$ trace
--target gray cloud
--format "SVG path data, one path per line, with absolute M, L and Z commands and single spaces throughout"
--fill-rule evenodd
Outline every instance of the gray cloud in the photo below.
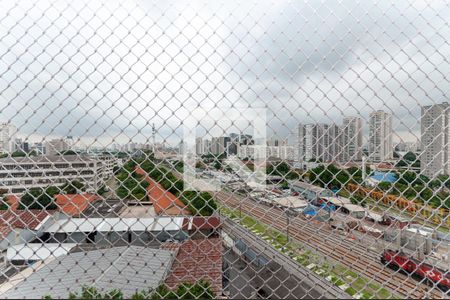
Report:
M 400 139 L 410 140 L 418 137 L 420 105 L 439 102 L 449 98 L 449 79 L 450 31 L 447 21 L 450 17 L 450 7 L 444 2 L 379 1 L 370 5 L 349 1 L 311 1 L 300 3 L 260 1 L 256 3 L 244 2 L 211 3 L 172 1 L 157 1 L 151 4 L 145 1 L 62 1 L 52 4 L 42 1 L 32 2 L 18 1 L 19 7 L 9 2 L 0 13 L 0 120 L 11 120 L 25 135 L 42 136 L 74 135 L 84 137 L 88 143 L 126 142 L 131 139 L 145 141 L 150 139 L 151 125 L 155 123 L 161 140 L 176 141 L 183 135 L 180 128 L 184 119 L 196 108 L 268 107 L 269 135 L 286 136 L 294 140 L 296 123 L 309 121 L 340 122 L 345 115 L 361 115 L 366 121 L 371 110 L 383 109 L 395 115 L 394 127 Z

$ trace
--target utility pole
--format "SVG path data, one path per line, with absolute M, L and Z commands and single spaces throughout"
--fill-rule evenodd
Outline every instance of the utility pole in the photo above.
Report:
M 152 123 L 152 154 L 154 159 L 156 156 L 156 147 L 155 143 L 156 144 L 155 136 L 156 134 L 155 125 L 156 124 Z

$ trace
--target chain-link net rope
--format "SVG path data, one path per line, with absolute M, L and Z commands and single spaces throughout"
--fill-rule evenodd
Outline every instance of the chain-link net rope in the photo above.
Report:
M 0 251 L 0 297 L 9 298 L 267 298 L 447 298 L 450 285 L 449 264 L 450 189 L 449 98 L 450 6 L 444 1 L 427 2 L 383 1 L 362 4 L 356 1 L 255 2 L 173 1 L 13 1 L 0 1 Z

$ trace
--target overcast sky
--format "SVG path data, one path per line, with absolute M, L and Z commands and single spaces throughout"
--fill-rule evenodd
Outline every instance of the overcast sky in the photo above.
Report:
M 357 1 L 265 1 L 210 1 L 206 2 L 192 1 L 68 1 L 4 1 L 0 2 L 0 121 L 10 121 L 19 128 L 22 135 L 37 139 L 44 137 L 68 136 L 83 137 L 84 144 L 136 141 L 151 141 L 151 125 L 155 123 L 158 133 L 157 140 L 178 141 L 182 134 L 182 123 L 198 106 L 208 110 L 212 119 L 221 116 L 214 111 L 240 108 L 244 118 L 252 118 L 251 110 L 243 108 L 267 108 L 268 134 L 287 138 L 294 143 L 296 124 L 308 122 L 342 123 L 342 117 L 359 115 L 366 121 L 371 110 L 382 109 L 394 114 L 395 140 L 413 141 L 420 136 L 420 106 L 449 100 L 450 90 L 450 26 L 450 7 L 447 1 Z M 238 130 L 227 125 L 216 124 L 213 135 Z M 204 125 L 209 130 L 214 124 Z

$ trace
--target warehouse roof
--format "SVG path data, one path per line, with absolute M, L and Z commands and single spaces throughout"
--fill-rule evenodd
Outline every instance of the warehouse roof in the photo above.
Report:
M 76 246 L 76 244 L 70 243 L 48 243 L 44 244 L 38 243 L 29 243 L 25 244 L 21 244 L 12 246 L 7 249 L 7 261 L 22 260 L 30 260 L 34 261 L 39 260 L 44 260 L 50 257 L 58 257 L 62 255 L 66 255 L 70 250 Z
M 323 199 L 333 204 L 338 206 L 342 206 L 348 204 L 352 204 L 352 203 L 348 198 L 342 197 L 329 197 L 323 196 L 325 197 L 320 197 Z
M 308 206 L 308 202 L 305 200 L 292 196 L 288 196 L 290 197 L 273 198 L 273 201 L 277 203 L 276 204 L 289 208 L 295 209 L 296 208 L 303 208 Z
M 293 181 L 295 182 L 291 182 L 291 186 L 292 184 L 293 186 L 309 190 L 316 192 L 322 192 L 326 190 L 326 189 L 320 187 L 306 182 L 300 181 Z
M 62 219 L 58 220 L 47 229 L 46 232 L 58 232 L 62 233 L 79 232 L 91 232 L 95 231 L 102 232 L 109 232 L 116 231 L 114 232 L 129 231 L 177 231 L 183 228 L 184 217 L 158 217 L 156 218 L 76 218 Z
M 82 286 L 94 286 L 100 291 L 104 293 L 114 289 L 120 289 L 123 293 L 125 298 L 130 298 L 135 292 L 155 288 L 164 280 L 171 267 L 174 255 L 172 251 L 133 246 L 120 247 L 83 252 L 70 253 L 44 264 L 44 266 L 32 273 L 21 282 L 11 288 L 3 294 L 1 298 L 27 298 L 31 296 L 37 300 L 49 294 L 52 298 L 68 298 L 70 292 L 79 292 Z

